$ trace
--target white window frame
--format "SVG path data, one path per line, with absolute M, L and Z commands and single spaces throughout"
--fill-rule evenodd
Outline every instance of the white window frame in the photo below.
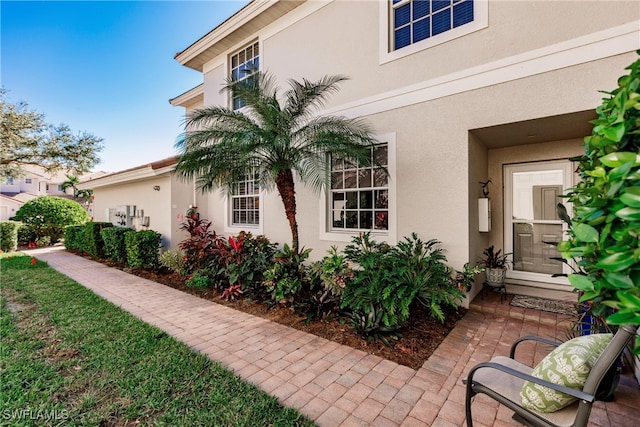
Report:
M 32 178 L 25 178 L 25 184 L 32 184 Z
M 263 202 L 263 192 L 262 188 L 259 188 L 257 195 L 227 195 L 225 199 L 224 222 L 225 226 L 224 228 L 225 232 L 237 234 L 241 231 L 247 231 L 256 234 L 263 234 L 264 227 Z M 233 223 L 233 200 L 241 197 L 258 197 L 258 224 L 251 224 Z M 250 180 L 254 182 L 256 180 Z
M 558 160 L 556 161 L 547 161 L 528 163 L 508 164 L 503 166 L 504 198 L 504 249 L 503 253 L 508 254 L 510 262 L 513 263 L 513 231 L 512 222 L 508 219 L 512 217 L 513 207 L 513 183 L 511 177 L 512 173 L 519 172 L 551 170 L 563 170 L 563 188 L 564 192 L 574 185 L 574 168 L 572 162 L 568 160 Z M 570 286 L 566 277 L 552 277 L 548 274 L 519 271 L 507 269 L 507 279 L 524 280 L 534 282 L 557 284 Z M 572 205 L 565 201 L 563 202 L 570 216 L 572 211 Z M 562 263 L 563 273 L 567 274 L 571 273 L 570 267 Z M 567 225 L 562 221 L 562 227 L 564 234 L 564 238 L 566 238 Z
M 234 57 L 238 56 L 238 61 L 240 61 L 239 55 L 245 51 L 250 48 L 257 49 L 258 53 L 259 54 L 251 56 L 251 60 L 258 59 L 258 70 L 255 72 L 259 71 L 261 67 L 261 62 L 260 53 L 262 49 L 261 43 L 256 39 L 248 43 L 243 44 L 243 48 L 235 49 L 228 57 L 228 63 L 229 75 L 233 78 L 234 69 L 237 68 L 242 69 L 241 67 L 248 62 L 246 58 L 244 62 L 240 63 L 234 68 L 233 63 Z M 241 105 L 236 109 L 235 104 L 233 93 L 229 93 L 230 99 L 230 106 L 233 110 L 237 110 L 242 109 L 245 105 Z M 256 72 L 243 76 L 239 79 L 233 81 L 242 81 L 252 77 Z
M 397 50 L 393 50 L 393 7 L 392 0 L 381 0 L 379 4 L 379 64 L 390 62 L 457 38 L 488 27 L 488 0 L 474 0 L 474 20 L 468 23 L 404 47 Z
M 378 241 L 382 241 L 392 244 L 397 243 L 397 218 L 396 167 L 396 133 L 376 135 L 376 140 L 387 145 L 387 169 L 389 174 L 387 187 L 388 191 L 388 230 L 371 230 L 371 235 Z M 363 231 L 358 229 L 343 229 L 335 230 L 331 228 L 331 208 L 328 195 L 330 194 L 329 188 L 321 193 L 319 204 L 319 226 L 320 234 L 319 239 L 323 241 L 349 242 Z

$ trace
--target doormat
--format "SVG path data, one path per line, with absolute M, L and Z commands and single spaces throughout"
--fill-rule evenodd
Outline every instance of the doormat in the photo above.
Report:
M 510 303 L 512 306 L 535 309 L 559 314 L 572 315 L 577 315 L 576 304 L 571 302 L 554 300 L 529 296 L 515 295 Z

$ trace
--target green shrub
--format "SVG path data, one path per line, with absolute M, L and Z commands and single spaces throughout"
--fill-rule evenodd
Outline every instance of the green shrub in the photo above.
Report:
M 341 307 L 350 311 L 353 325 L 362 335 L 381 338 L 380 334 L 392 332 L 398 329 L 409 319 L 411 306 L 414 301 L 419 301 L 429 308 L 432 316 L 444 321 L 443 305 L 456 306 L 458 301 L 463 298 L 463 294 L 454 284 L 450 276 L 451 271 L 444 263 L 446 259 L 440 249 L 435 246 L 440 243 L 434 239 L 424 242 L 414 233 L 393 247 L 385 243 L 377 243 L 370 237 L 370 233 L 362 233 L 343 249 L 347 259 L 358 265 L 353 280 L 347 282 L 342 295 Z
M 66 249 L 74 251 L 80 251 L 81 249 L 84 238 L 84 233 L 85 227 L 81 225 L 74 225 L 65 227 L 64 242 Z
M 17 212 L 14 218 L 16 221 L 20 221 L 33 228 L 36 240 L 48 235 L 51 244 L 57 243 L 64 236 L 64 228 L 69 225 L 77 225 L 87 223 L 90 219 L 89 215 L 81 205 L 75 201 L 59 197 L 47 196 L 42 196 L 31 200 L 25 203 Z
M 210 287 L 211 283 L 210 279 L 205 272 L 198 271 L 191 275 L 185 282 L 186 286 L 193 288 L 204 289 Z
M 165 267 L 177 273 L 182 276 L 186 276 L 187 270 L 186 256 L 184 251 L 178 247 L 175 247 L 160 254 L 159 259 L 160 264 Z
M 311 249 L 302 249 L 298 254 L 286 244 L 284 244 L 283 250 L 274 256 L 274 265 L 263 273 L 264 277 L 264 284 L 270 295 L 271 302 L 290 305 L 294 302 L 295 298 L 302 289 L 305 283 L 309 282 L 307 270 L 303 263 L 310 255 Z
M 260 300 L 265 299 L 263 281 L 263 272 L 273 265 L 273 258 L 277 250 L 277 246 L 269 241 L 266 237 L 262 236 L 253 237 L 251 233 L 247 233 L 243 231 L 236 236 L 231 236 L 226 239 L 220 237 L 216 239 L 218 250 L 214 252 L 213 263 L 218 266 L 215 276 L 219 289 L 228 289 L 233 285 L 240 285 L 240 289 L 245 296 Z
M 608 94 L 596 111 L 598 117 L 593 123 L 592 135 L 585 138 L 585 154 L 578 159 L 581 180 L 569 193 L 569 200 L 574 205 L 573 218 L 563 218 L 570 223 L 569 240 L 557 244 L 563 258 L 569 260 L 576 258 L 580 273 L 569 274 L 569 282 L 582 293 L 580 302 L 590 301 L 594 315 L 605 315 L 609 324 L 616 325 L 631 324 L 640 325 L 640 236 L 640 61 L 638 59 L 627 68 L 631 72 L 618 80 L 618 88 Z M 634 350 L 640 355 L 640 340 Z M 609 315 L 612 308 L 616 311 Z
M 22 223 L 18 230 L 18 245 L 23 246 L 34 245 L 38 239 L 35 226 L 23 223 Z
M 154 268 L 158 265 L 159 259 L 159 250 L 162 238 L 161 234 L 151 230 L 142 230 L 134 232 L 125 233 L 125 241 L 127 256 L 127 261 L 128 265 L 134 268 Z
M 118 263 L 123 264 L 127 262 L 127 256 L 125 240 L 125 236 L 127 233 L 134 232 L 134 230 L 130 228 L 116 227 L 106 227 L 99 232 L 104 243 L 104 253 L 106 257 Z
M 115 226 L 109 222 L 89 222 L 84 225 L 84 232 L 82 237 L 80 250 L 87 253 L 89 255 L 94 258 L 105 258 L 104 245 L 104 241 L 101 234 L 101 231 L 106 228 L 111 228 Z
M 0 249 L 4 252 L 11 252 L 16 250 L 18 245 L 18 231 L 21 225 L 21 222 L 11 221 L 2 221 L 0 224 Z

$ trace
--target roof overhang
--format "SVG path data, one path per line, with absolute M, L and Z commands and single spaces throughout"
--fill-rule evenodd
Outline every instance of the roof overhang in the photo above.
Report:
M 93 179 L 81 182 L 77 187 L 82 190 L 87 189 L 93 189 L 126 183 L 129 183 L 146 180 L 170 173 L 174 170 L 178 160 L 178 156 L 174 156 L 169 158 L 106 175 Z
M 222 54 L 244 40 L 256 34 L 263 28 L 270 24 L 305 2 L 307 0 L 252 0 L 251 2 L 211 31 L 181 52 L 177 53 L 174 58 L 181 64 L 202 73 L 204 64 Z
M 180 106 L 185 108 L 189 108 L 195 105 L 204 103 L 204 84 L 201 84 L 169 100 L 170 104 L 175 107 L 176 106 Z

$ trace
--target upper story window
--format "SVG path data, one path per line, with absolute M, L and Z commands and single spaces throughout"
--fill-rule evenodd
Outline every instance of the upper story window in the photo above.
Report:
M 362 167 L 342 158 L 330 158 L 332 181 L 331 188 L 329 192 L 329 222 L 331 231 L 347 230 L 351 231 L 356 230 L 364 231 L 369 230 L 385 231 L 389 229 L 389 184 L 387 174 L 379 168 L 372 166 Z M 388 165 L 388 144 L 378 144 L 371 152 L 372 159 L 384 166 Z
M 231 226 L 235 227 L 244 226 L 254 227 L 260 225 L 260 188 L 257 174 L 252 174 L 234 184 L 232 190 L 230 212 L 231 210 Z
M 259 70 L 259 43 L 256 41 L 243 48 L 231 56 L 230 60 L 231 70 L 231 78 L 235 81 L 242 81 L 251 79 L 254 74 Z M 234 95 L 232 101 L 234 110 L 241 108 L 245 105 L 245 101 Z
M 393 32 L 392 43 L 393 50 L 397 50 L 464 25 L 474 21 L 474 0 L 392 0 L 392 11 L 391 15 Z

